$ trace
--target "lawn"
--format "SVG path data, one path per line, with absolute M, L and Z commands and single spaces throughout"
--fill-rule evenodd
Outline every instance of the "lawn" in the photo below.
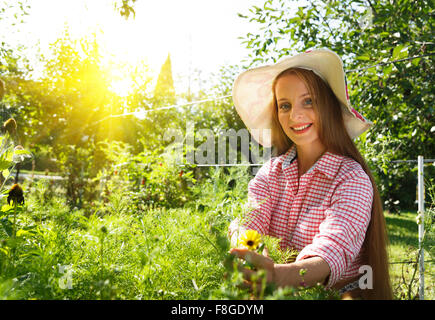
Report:
M 390 250 L 391 276 L 394 293 L 397 298 L 404 299 L 408 298 L 409 285 L 414 273 L 415 263 L 404 263 L 417 260 L 418 242 L 418 228 L 416 220 L 417 212 L 401 212 L 400 215 L 396 214 L 385 214 L 390 244 Z M 427 300 L 433 300 L 435 296 L 434 289 L 434 266 L 433 259 L 429 254 L 428 250 L 425 250 L 425 298 Z M 418 291 L 418 283 L 419 275 L 417 266 L 417 271 L 412 286 L 412 293 L 411 298 L 415 297 Z

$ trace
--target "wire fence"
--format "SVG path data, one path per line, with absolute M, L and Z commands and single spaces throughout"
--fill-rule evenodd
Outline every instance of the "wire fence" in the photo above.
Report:
M 393 160 L 389 162 L 393 163 L 416 163 L 419 161 L 417 160 Z M 435 159 L 424 159 L 424 163 L 433 162 L 435 162 Z
M 389 264 L 417 264 L 420 262 L 416 261 L 412 261 L 413 260 L 409 261 L 401 261 L 389 262 Z M 435 260 L 426 260 L 423 262 L 427 263 L 431 263 L 435 262 Z
M 182 107 L 189 106 L 205 102 L 208 102 L 228 98 L 233 96 L 229 95 L 223 96 L 190 102 L 187 103 L 170 105 L 165 107 L 161 107 L 153 109 L 147 109 L 142 112 L 148 113 L 148 112 L 164 110 L 173 108 L 178 107 Z M 357 72 L 370 69 L 378 66 L 392 64 L 392 63 L 408 61 L 416 59 L 421 58 L 429 57 L 435 55 L 435 53 L 428 53 L 428 54 L 410 57 L 402 59 L 393 60 L 393 61 L 382 62 L 366 67 L 355 69 L 345 71 L 345 73 Z M 139 112 L 131 112 L 129 113 L 125 113 L 117 115 L 111 115 L 111 117 L 115 117 L 133 115 L 137 115 Z
M 148 109 L 144 109 L 139 111 L 127 112 L 121 114 L 109 115 L 99 120 L 92 123 L 88 124 L 84 127 L 67 134 L 66 136 L 70 136 L 81 132 L 85 129 L 96 125 L 106 120 L 115 118 L 131 116 L 135 116 L 139 118 L 144 117 L 148 113 L 158 111 L 166 110 L 179 107 L 186 107 L 195 105 L 207 102 L 220 100 L 232 97 L 231 95 L 225 95 L 223 96 L 215 97 L 189 102 L 177 104 L 170 105 L 162 107 Z M 399 62 L 403 62 L 412 60 L 417 59 L 426 58 L 435 55 L 435 53 L 427 53 L 427 54 L 410 57 L 401 59 L 397 59 L 392 61 L 380 62 L 376 64 L 356 69 L 347 70 L 346 73 L 358 72 L 374 68 L 378 66 L 382 66 Z

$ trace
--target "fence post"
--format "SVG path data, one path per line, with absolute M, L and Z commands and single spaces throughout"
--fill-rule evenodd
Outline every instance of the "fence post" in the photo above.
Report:
M 423 156 L 418 156 L 418 218 L 418 230 L 419 250 L 420 254 L 419 259 L 419 299 L 424 301 L 424 252 L 422 244 L 423 240 L 424 232 L 424 176 L 423 172 L 424 168 L 424 161 Z

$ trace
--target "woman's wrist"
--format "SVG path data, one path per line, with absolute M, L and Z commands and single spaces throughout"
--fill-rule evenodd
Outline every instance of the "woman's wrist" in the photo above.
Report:
M 313 257 L 307 259 L 287 264 L 274 264 L 273 270 L 273 281 L 277 286 L 282 288 L 285 287 L 312 286 L 318 283 L 323 283 L 324 281 L 330 273 L 329 265 L 320 257 Z
M 295 277 L 297 273 L 296 269 L 292 262 L 288 264 L 274 264 L 273 273 L 273 281 L 276 286 L 280 288 L 282 288 L 292 286 L 297 286 Z

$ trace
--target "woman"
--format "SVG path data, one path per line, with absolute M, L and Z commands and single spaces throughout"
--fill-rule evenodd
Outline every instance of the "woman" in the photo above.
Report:
M 282 287 L 300 285 L 302 280 L 308 285 L 323 283 L 328 288 L 338 289 L 345 296 L 368 299 L 392 299 L 389 275 L 385 223 L 380 197 L 370 170 L 352 140 L 372 125 L 350 106 L 345 75 L 340 57 L 327 48 L 308 51 L 285 59 L 274 65 L 252 69 L 241 74 L 234 83 L 233 98 L 237 111 L 255 139 L 265 147 L 273 147 L 276 155 L 267 162 L 250 182 L 248 193 L 249 201 L 258 205 L 240 226 L 245 229 L 253 229 L 263 234 L 280 238 L 281 249 L 291 248 L 301 251 L 293 264 L 276 264 L 269 258 L 244 249 L 232 249 L 231 253 L 254 264 L 258 268 L 265 269 L 268 281 Z M 361 266 L 370 266 L 372 280 L 368 286 L 360 288 Z M 253 271 L 243 268 L 245 279 L 249 281 Z M 239 226 L 236 220 L 230 227 L 230 237 Z M 266 129 L 271 129 L 271 135 L 259 134 Z M 306 270 L 303 279 L 299 275 L 301 268 Z

